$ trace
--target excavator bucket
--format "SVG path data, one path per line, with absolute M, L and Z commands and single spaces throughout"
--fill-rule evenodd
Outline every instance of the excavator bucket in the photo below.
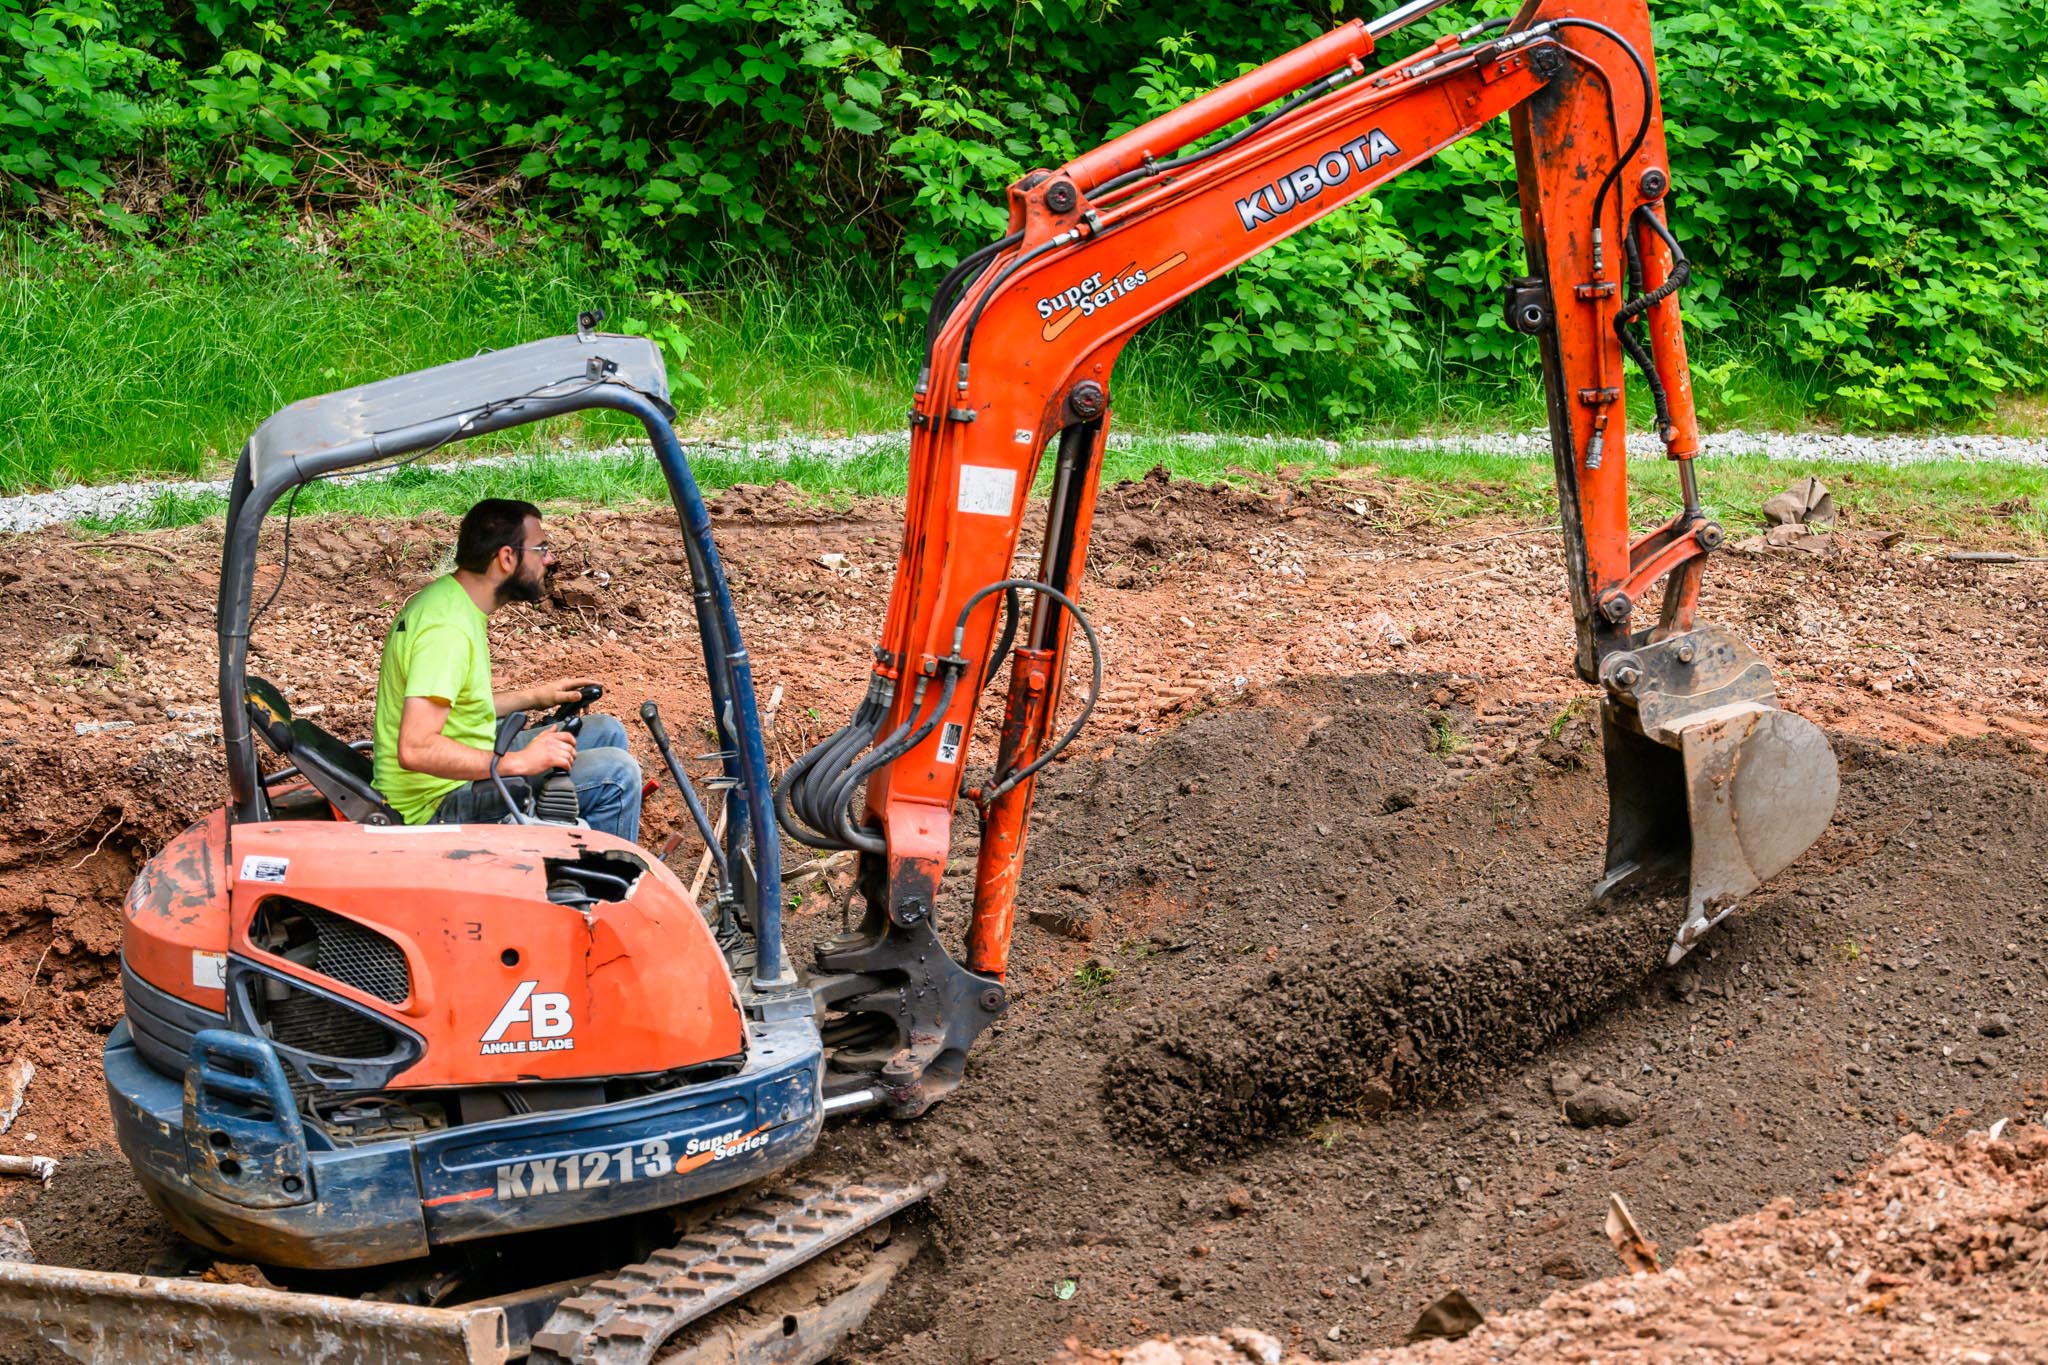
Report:
M 1798 858 L 1826 830 L 1840 790 L 1836 759 L 1824 733 L 1810 721 L 1779 708 L 1769 667 L 1722 626 L 1704 627 L 1609 657 L 1601 672 L 1609 694 L 1603 708 L 1603 735 L 1610 805 L 1607 863 L 1596 901 L 1625 885 L 1682 872 L 1690 876 L 1686 916 L 1676 934 L 1667 959 L 1675 964 L 1709 929 L 1734 910 L 1742 897 Z

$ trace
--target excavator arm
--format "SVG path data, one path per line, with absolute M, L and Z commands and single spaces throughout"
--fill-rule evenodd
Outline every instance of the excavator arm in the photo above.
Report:
M 1672 958 L 1817 838 L 1833 812 L 1834 756 L 1817 727 L 1778 708 L 1769 668 L 1726 630 L 1694 621 L 1703 566 L 1723 532 L 1700 505 L 1692 461 L 1698 444 L 1677 295 L 1689 269 L 1663 214 L 1670 181 L 1645 0 L 1529 0 L 1513 18 L 1479 24 L 1389 66 L 1369 67 L 1376 40 L 1444 3 L 1419 0 L 1374 22 L 1353 21 L 1052 171 L 1034 171 L 1010 189 L 1010 234 L 964 260 L 937 292 L 913 413 L 906 535 L 866 699 L 850 722 L 791 766 L 776 793 L 785 830 L 811 846 L 859 850 L 862 924 L 819 948 L 812 991 L 832 1013 L 830 1093 L 862 1091 L 902 1117 L 919 1112 L 956 1085 L 971 1040 L 999 1014 L 1035 775 L 1074 735 L 1100 687 L 1101 651 L 1079 603 L 1118 355 L 1136 331 L 1199 287 L 1504 114 L 1511 120 L 1530 272 L 1507 291 L 1506 320 L 1541 346 L 1581 678 L 1600 687 L 1611 806 L 1607 866 L 1598 895 L 1661 871 L 1690 870 L 1690 894 Z M 1651 393 L 1663 457 L 1675 465 L 1679 511 L 1646 535 L 1631 535 L 1624 360 L 1631 355 Z M 982 827 L 964 964 L 940 944 L 933 922 L 959 800 L 975 805 Z M 980 694 L 1008 661 L 1007 705 L 991 776 L 968 784 L 969 744 Z M 1046 527 L 1033 575 L 1014 572 L 1028 495 L 1050 444 L 1054 449 Z M 1058 722 L 1075 624 L 1093 656 L 1095 687 L 1071 720 Z

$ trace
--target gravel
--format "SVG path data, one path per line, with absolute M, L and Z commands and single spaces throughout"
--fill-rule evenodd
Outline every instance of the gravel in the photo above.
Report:
M 1937 461 L 1996 462 L 2048 468 L 2048 439 L 1988 435 L 1862 436 L 1831 433 L 1736 432 L 1714 432 L 1703 437 L 1702 456 L 1759 456 L 1799 464 L 1871 464 L 1894 466 Z M 0 532 L 27 532 L 55 523 L 145 515 L 165 495 L 226 497 L 228 480 L 134 482 L 70 487 L 0 499 Z M 1549 459 L 1548 433 L 1539 430 L 1523 433 L 1338 442 L 1314 439 L 1189 433 L 1168 437 L 1112 434 L 1112 447 L 1174 443 L 1195 450 L 1250 447 L 1317 458 L 1375 450 L 1438 451 Z M 685 450 L 701 462 L 741 453 L 756 459 L 846 461 L 873 453 L 907 449 L 907 438 L 899 432 L 838 437 L 786 437 L 751 443 L 725 441 L 686 443 Z M 630 451 L 622 445 L 543 458 L 614 458 Z M 505 465 L 536 456 L 508 456 L 466 461 L 473 465 Z

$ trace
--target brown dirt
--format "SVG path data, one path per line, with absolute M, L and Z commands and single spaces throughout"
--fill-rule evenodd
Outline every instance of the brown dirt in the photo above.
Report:
M 2048 740 L 2048 576 L 1966 570 L 1869 548 L 1828 558 L 1723 556 L 1705 603 L 1778 667 L 1788 703 L 1835 729 L 1846 762 L 1843 810 L 1823 843 L 1674 974 L 1655 969 L 1677 911 L 1653 901 L 1587 914 L 1605 808 L 1582 686 L 1571 677 L 1560 556 L 1549 536 L 1430 549 L 1505 528 L 1403 526 L 1400 501 L 1366 479 L 1224 491 L 1149 479 L 1104 494 L 1089 602 L 1109 650 L 1109 689 L 1083 746 L 1046 781 L 1023 893 L 1010 1015 L 978 1049 L 960 1094 L 914 1126 L 855 1123 L 827 1138 L 832 1154 L 882 1164 L 947 1164 L 953 1183 L 932 1207 L 935 1248 L 870 1325 L 861 1356 L 890 1363 L 1041 1358 L 1071 1336 L 1089 1345 L 1240 1319 L 1286 1324 L 1290 1343 L 1391 1341 L 1449 1281 L 1498 1311 L 1608 1266 L 1599 1210 L 1612 1187 L 1668 1245 L 1785 1193 L 1809 1199 L 1907 1133 L 2017 1109 L 2043 1072 L 2044 740 Z M 120 894 L 135 863 L 221 797 L 210 642 L 218 525 L 96 542 L 53 531 L 12 539 L 0 590 L 0 862 L 0 1055 L 27 1050 L 41 1069 L 4 1151 L 87 1154 L 109 1141 L 96 1052 L 120 1008 L 110 953 Z M 790 757 L 852 708 L 887 594 L 899 509 L 880 501 L 823 514 L 786 490 L 734 490 L 715 509 L 759 678 L 786 688 L 778 743 Z M 652 695 L 676 724 L 703 707 L 680 556 L 665 513 L 601 510 L 552 520 L 572 592 L 548 611 L 501 614 L 493 638 L 500 673 L 513 681 L 587 671 L 611 680 L 621 715 Z M 398 600 L 437 571 L 451 522 L 301 521 L 292 575 L 258 635 L 256 668 L 347 735 L 365 730 L 380 634 Z M 69 1259 L 141 1269 L 133 1190 L 101 1152 L 77 1169 L 111 1212 L 105 1238 L 42 1227 Z M 1637 1096 L 1633 1123 L 1582 1131 L 1560 1117 L 1562 1092 L 1586 1078 Z M 800 940 L 837 922 L 814 895 L 793 928 Z M 681 818 L 666 795 L 649 812 L 650 843 Z M 56 1190 L 10 1203 L 67 1212 Z M 1993 1012 L 2011 1016 L 2007 1037 L 1979 1036 Z M 76 723 L 134 723 L 78 737 Z
M 1507 1361 L 1641 1365 L 1669 1361 L 1763 1362 L 1867 1359 L 2017 1365 L 2048 1355 L 2048 1306 L 2042 1268 L 2048 1261 L 2048 1129 L 2021 1126 L 1994 1138 L 1978 1132 L 1952 1144 L 1908 1137 L 1892 1157 L 1802 1215 L 1790 1198 L 1775 1200 L 1758 1213 L 1707 1229 L 1661 1273 L 1608 1278 L 1554 1295 L 1537 1308 L 1493 1317 L 1464 1338 L 1369 1353 L 1357 1365 L 1471 1365 Z M 1282 1348 L 1272 1335 L 1238 1328 L 1224 1336 L 1150 1342 L 1126 1350 L 1063 1352 L 1060 1365 L 1270 1365 Z
M 1269 808 L 1298 790 L 1371 803 L 1373 783 L 1346 788 L 1374 734 L 1414 733 L 1398 706 L 1376 717 L 1370 698 L 1399 696 L 1395 679 L 1286 684 L 1190 720 L 1140 753 L 1124 745 L 1109 772 L 1073 765 L 1052 785 L 1061 830 L 1038 846 L 1026 904 L 1088 896 L 1107 911 L 1092 944 L 1025 958 L 1034 989 L 984 1046 L 959 1097 L 902 1132 L 850 1129 L 846 1142 L 875 1141 L 874 1160 L 948 1163 L 955 1184 L 934 1203 L 942 1250 L 925 1293 L 893 1298 L 875 1324 L 875 1360 L 1037 1359 L 1071 1337 L 1090 1344 L 1235 1320 L 1277 1322 L 1302 1349 L 1390 1340 L 1451 1283 L 1492 1309 L 1523 1305 L 1613 1263 L 1601 1230 L 1606 1193 L 1620 1190 L 1655 1237 L 1673 1244 L 1784 1193 L 1810 1199 L 1909 1132 L 1960 1131 L 1964 1117 L 2038 1112 L 2044 1057 L 2040 926 L 2048 912 L 2048 763 L 2016 741 L 1982 739 L 1903 749 L 1843 736 L 1844 798 L 1823 842 L 1674 972 L 1660 967 L 1677 908 L 1652 902 L 1592 915 L 1582 899 L 1600 855 L 1600 779 L 1528 724 L 1515 759 L 1411 789 L 1413 807 L 1319 827 L 1320 812 Z M 1563 1117 L 1564 1098 L 1581 1083 L 1625 1091 L 1626 1126 L 1580 1129 Z M 1232 828 L 1196 817 L 1207 784 L 1249 818 Z M 1128 854 L 1147 815 L 1166 833 Z

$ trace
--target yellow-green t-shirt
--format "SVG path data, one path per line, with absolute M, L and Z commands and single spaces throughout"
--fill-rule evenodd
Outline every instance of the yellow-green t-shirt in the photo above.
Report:
M 457 742 L 489 752 L 494 745 L 496 724 L 485 616 L 453 576 L 443 576 L 416 593 L 398 612 L 385 642 L 378 681 L 374 725 L 374 785 L 408 825 L 429 821 L 447 794 L 464 785 L 463 781 L 413 772 L 398 766 L 398 742 L 401 716 L 406 697 L 427 697 L 447 700 L 452 708 L 441 733 Z

